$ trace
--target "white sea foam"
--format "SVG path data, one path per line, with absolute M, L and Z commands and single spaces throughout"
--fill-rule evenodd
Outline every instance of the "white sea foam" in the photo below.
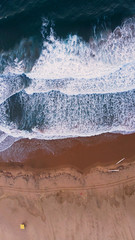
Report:
M 57 139 L 73 138 L 80 137 L 87 137 L 99 135 L 103 133 L 114 133 L 129 134 L 134 133 L 134 130 L 130 129 L 126 126 L 120 127 L 121 126 L 108 128 L 105 130 L 93 131 L 89 132 L 81 133 L 78 131 L 70 131 L 66 128 L 64 129 L 59 126 L 55 129 L 51 129 L 47 131 L 45 130 L 41 131 L 41 130 L 37 128 L 33 128 L 33 130 L 31 133 L 27 131 L 21 131 L 17 129 L 13 129 L 9 127 L 5 128 L 3 127 L 1 128 L 6 130 L 5 131 L 4 135 L 6 136 L 4 140 L 0 142 L 0 151 L 3 151 L 7 149 L 11 146 L 13 145 L 13 143 L 23 138 L 34 139 L 48 140 Z
M 45 139 L 69 137 L 82 136 L 90 136 L 99 134 L 105 132 L 119 131 L 124 132 L 130 132 L 134 131 L 135 127 L 135 101 L 134 90 L 126 92 L 103 94 L 98 94 L 76 95 L 70 96 L 54 91 L 47 93 L 28 95 L 24 92 L 20 93 L 16 98 L 15 102 L 10 103 L 10 106 L 8 101 L 3 103 L 0 107 L 0 130 L 12 136 L 17 137 L 40 138 Z M 21 111 L 20 116 L 16 111 L 16 107 L 18 103 Z
M 43 40 L 43 47 L 39 58 L 34 65 L 31 71 L 27 73 L 28 77 L 32 79 L 32 83 L 26 90 L 27 94 L 46 92 L 53 90 L 58 90 L 66 94 L 81 94 L 96 93 L 119 92 L 134 89 L 135 85 L 135 69 L 134 65 L 135 61 L 135 18 L 126 20 L 121 27 L 117 27 L 113 32 L 109 34 L 107 38 L 90 41 L 88 44 L 76 35 L 70 35 L 65 39 L 61 39 L 57 37 L 52 27 L 49 28 L 49 22 L 45 19 L 43 19 L 42 30 Z M 26 57 L 28 54 L 24 50 L 24 45 L 26 45 L 26 40 L 23 40 L 20 44 L 19 49 L 14 49 L 13 53 L 8 53 L 10 55 L 10 61 L 4 71 L 5 75 L 16 73 L 17 74 L 21 74 L 27 69 L 32 67 L 26 67 L 26 62 L 31 62 L 21 57 L 23 53 Z M 11 57 L 16 51 L 18 58 Z M 32 44 L 32 40 L 30 40 Z
M 5 130 L 5 132 L 1 131 L 0 132 L 0 152 L 1 152 L 7 149 L 13 145 L 13 143 L 20 139 L 20 138 L 8 135 L 8 133 L 4 133 L 7 131 L 7 129 L 3 129 Z
M 42 53 L 31 71 L 28 75 L 33 81 L 29 88 L 26 89 L 27 93 L 31 94 L 35 92 L 46 92 L 52 90 L 59 90 L 68 94 L 76 94 L 99 93 L 125 91 L 135 87 L 135 69 L 134 65 L 135 61 L 135 19 L 133 18 L 125 22 L 122 26 L 115 29 L 114 32 L 109 35 L 107 39 L 101 39 L 90 44 L 85 42 L 76 35 L 72 36 L 70 35 L 66 40 L 60 39 L 56 36 L 52 28 L 50 30 L 50 35 L 46 37 L 47 31 L 47 26 L 48 22 L 44 20 L 43 25 L 42 33 L 45 39 L 44 41 Z
M 11 96 L 18 92 L 19 92 L 29 85 L 31 82 L 32 81 L 23 74 L 21 75 L 13 74 L 9 74 L 7 75 L 0 75 L 0 103 L 4 102 L 7 99 Z
M 135 18 L 127 20 L 121 27 L 116 28 L 114 32 L 109 35 L 107 39 L 102 39 L 87 43 L 77 36 L 68 36 L 67 39 L 61 39 L 56 36 L 51 27 L 48 35 L 48 23 L 45 19 L 43 22 L 42 33 L 44 38 L 42 51 L 39 58 L 34 65 L 32 69 L 27 75 L 32 81 L 28 88 L 23 91 L 24 86 L 19 89 L 15 87 L 16 81 L 11 81 L 11 89 L 15 89 L 12 94 L 6 92 L 7 88 L 4 88 L 6 98 L 3 98 L 4 103 L 0 104 L 0 130 L 6 133 L 5 139 L 1 140 L 2 145 L 5 141 L 5 146 L 9 146 L 6 143 L 6 135 L 14 136 L 14 139 L 23 138 L 53 139 L 82 136 L 90 136 L 108 132 L 120 132 L 125 133 L 134 132 L 135 128 L 135 100 L 133 88 L 135 90 Z M 14 73 L 19 74 L 24 72 L 24 66 L 23 61 L 16 61 L 13 67 L 9 64 L 5 69 L 4 74 Z M 22 91 L 16 97 L 16 102 L 4 101 L 18 91 Z M 19 118 L 15 109 L 18 102 L 22 116 Z M 15 105 L 12 109 L 10 103 Z

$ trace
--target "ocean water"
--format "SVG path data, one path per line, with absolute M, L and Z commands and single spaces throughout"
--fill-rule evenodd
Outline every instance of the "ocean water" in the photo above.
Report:
M 0 2 L 0 152 L 11 146 L 14 142 L 21 138 L 56 139 L 83 136 L 92 136 L 108 132 L 120 132 L 124 134 L 134 132 L 135 130 L 135 16 L 135 5 L 134 1 L 107 1 L 88 1 L 74 0 L 70 1 L 60 0 L 26 0 L 15 1 L 4 0 Z

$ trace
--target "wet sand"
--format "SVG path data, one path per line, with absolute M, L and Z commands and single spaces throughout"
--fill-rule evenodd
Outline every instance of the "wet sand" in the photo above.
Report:
M 135 155 L 135 134 L 126 135 L 116 134 L 102 134 L 102 135 L 86 138 L 75 138 L 59 140 L 53 140 L 49 141 L 33 139 L 31 140 L 27 139 L 18 141 L 11 147 L 5 151 L 0 153 L 0 163 L 2 167 L 3 162 L 7 162 L 14 166 L 20 163 L 23 167 L 42 168 L 52 168 L 67 167 L 71 166 L 76 168 L 82 171 L 87 171 L 87 168 L 92 168 L 98 166 L 106 166 L 112 164 L 114 164 L 121 159 L 125 157 L 126 161 L 132 161 L 132 159 Z
M 135 149 L 134 145 L 135 141 L 135 134 L 130 135 L 106 134 L 97 137 L 59 140 L 55 141 L 25 140 L 18 141 L 9 149 L 0 154 L 1 161 L 0 168 L 0 239 L 9 240 L 38 240 L 36 239 L 45 240 L 65 240 L 69 239 L 76 240 L 117 240 L 135 240 L 135 227 L 134 229 L 135 218 Z M 21 223 L 24 223 L 26 227 L 23 231 L 19 228 Z M 120 163 L 116 164 L 121 158 L 125 158 Z M 6 158 L 7 162 L 3 163 Z

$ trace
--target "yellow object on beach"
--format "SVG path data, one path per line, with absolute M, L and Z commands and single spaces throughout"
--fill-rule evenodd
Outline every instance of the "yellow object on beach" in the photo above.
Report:
M 23 230 L 25 229 L 25 225 L 24 224 L 20 224 L 20 229 Z

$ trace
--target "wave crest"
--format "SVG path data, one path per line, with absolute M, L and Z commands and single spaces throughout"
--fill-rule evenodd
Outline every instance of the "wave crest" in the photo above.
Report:
M 67 39 L 61 39 L 57 37 L 52 27 L 48 30 L 48 22 L 45 20 L 43 24 L 42 32 L 44 40 L 41 55 L 34 65 L 31 71 L 27 75 L 28 77 L 21 75 L 10 76 L 8 70 L 14 71 L 20 73 L 20 68 L 6 68 L 0 80 L 3 87 L 1 98 L 0 111 L 0 130 L 14 137 L 24 137 L 49 139 L 56 138 L 82 136 L 90 136 L 105 132 L 119 131 L 130 132 L 134 131 L 135 127 L 135 57 L 134 47 L 135 41 L 135 35 L 134 31 L 135 27 L 135 19 L 130 19 L 118 28 L 106 38 L 87 43 L 77 36 L 68 36 Z

